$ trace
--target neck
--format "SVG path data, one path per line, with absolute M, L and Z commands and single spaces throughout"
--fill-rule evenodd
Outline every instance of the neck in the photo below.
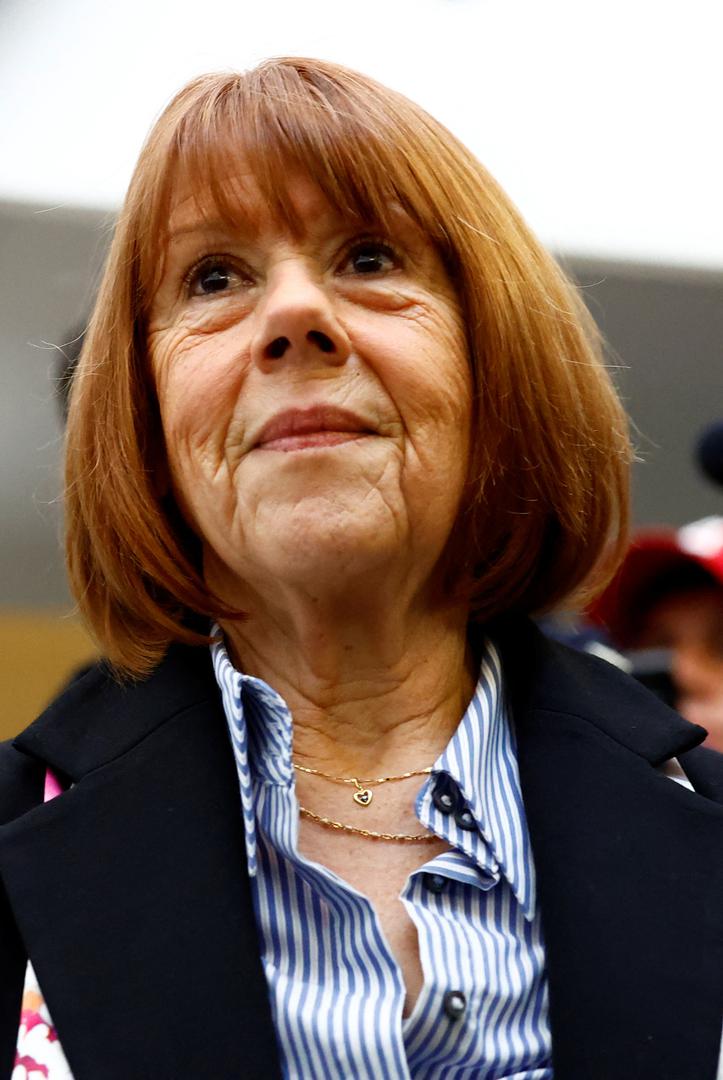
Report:
M 418 611 L 397 606 L 387 611 L 364 611 L 357 604 L 341 618 L 338 611 L 324 611 L 314 602 L 274 611 L 265 606 L 242 622 L 222 623 L 234 663 L 244 672 L 264 679 L 286 700 L 294 718 L 294 758 L 300 764 L 338 775 L 381 776 L 429 766 L 444 748 L 456 728 L 472 694 L 476 680 L 475 663 L 466 641 L 466 612 L 462 608 Z

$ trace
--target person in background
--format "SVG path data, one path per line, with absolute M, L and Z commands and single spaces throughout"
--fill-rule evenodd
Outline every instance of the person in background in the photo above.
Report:
M 708 732 L 707 745 L 723 752 L 723 517 L 708 517 L 678 529 L 658 528 L 641 530 L 636 534 L 616 577 L 591 609 L 591 618 L 606 630 L 613 645 L 630 656 L 637 665 L 641 665 L 643 652 L 658 651 L 661 674 L 666 671 L 670 679 L 673 705 L 689 720 L 706 728 Z
M 107 661 L 77 680 L 13 744 L 0 747 L 0 1077 L 36 1062 L 51 1080 L 212 1080 L 341 1077 L 359 1080 L 712 1080 L 719 1056 L 723 999 L 723 770 L 716 754 L 698 746 L 705 735 L 610 665 L 548 641 L 528 617 L 601 590 L 626 549 L 630 447 L 626 419 L 585 304 L 483 166 L 439 123 L 413 103 L 364 76 L 328 62 L 282 57 L 244 74 L 206 75 L 185 86 L 155 124 L 132 179 L 71 390 L 66 443 L 66 545 L 73 591 Z M 687 788 L 660 774 L 670 759 L 682 759 Z

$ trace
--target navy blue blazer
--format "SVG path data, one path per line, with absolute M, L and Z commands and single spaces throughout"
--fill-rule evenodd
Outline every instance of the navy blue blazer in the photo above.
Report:
M 123 688 L 100 666 L 69 687 L 31 727 L 0 751 L 0 1079 L 11 1074 L 26 959 L 31 958 L 76 1080 L 256 1080 L 279 1076 L 279 1064 L 248 879 L 236 774 L 223 711 L 207 650 L 175 646 L 149 679 Z M 546 949 L 555 1080 L 715 1080 L 723 1007 L 723 756 L 699 747 L 704 731 L 687 723 L 610 665 L 548 641 L 526 620 L 509 620 L 496 628 L 518 744 L 520 777 L 534 854 Z M 74 786 L 60 797 L 42 804 L 43 775 L 48 764 Z M 656 766 L 677 755 L 697 790 L 692 792 L 657 773 Z

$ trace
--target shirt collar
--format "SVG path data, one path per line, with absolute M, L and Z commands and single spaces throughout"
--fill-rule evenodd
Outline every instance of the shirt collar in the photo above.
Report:
M 478 681 L 471 700 L 450 742 L 433 766 L 432 776 L 420 793 L 417 807 L 421 822 L 464 851 L 492 878 L 503 873 L 528 920 L 534 917 L 535 895 L 534 870 L 519 780 L 514 733 L 505 703 L 499 654 L 491 641 L 483 642 Z M 216 639 L 211 647 L 214 670 L 221 693 L 237 768 L 246 838 L 249 873 L 257 873 L 257 832 L 253 780 L 293 789 L 294 773 L 292 762 L 293 722 L 286 702 L 265 682 L 235 670 L 217 626 L 211 631 Z M 434 787 L 447 778 L 455 785 L 474 818 L 477 830 L 461 831 L 435 813 L 432 801 Z
M 265 681 L 241 673 L 232 664 L 219 627 L 215 624 L 210 633 L 214 639 L 211 650 L 214 672 L 221 694 L 236 764 L 244 822 L 249 875 L 255 876 L 258 868 L 257 829 L 251 762 L 257 777 L 263 782 L 289 787 L 295 785 L 292 761 L 292 717 L 284 700 Z
M 494 877 L 501 871 L 529 921 L 534 917 L 535 901 L 534 868 L 519 778 L 515 736 L 505 699 L 500 655 L 492 641 L 485 640 L 482 647 L 478 681 L 472 698 L 459 725 L 446 748 L 435 763 L 428 790 L 420 794 L 420 810 L 424 801 L 431 798 L 435 785 L 447 777 L 452 781 L 472 815 L 479 831 L 470 831 L 448 838 L 458 846 L 460 842 L 482 870 Z

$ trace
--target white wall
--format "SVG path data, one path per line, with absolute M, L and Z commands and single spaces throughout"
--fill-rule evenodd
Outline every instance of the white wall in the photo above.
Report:
M 547 243 L 566 252 L 705 267 L 723 267 L 721 119 L 723 5 L 717 0 L 608 0 L 594 4 L 571 0 L 256 0 L 124 0 L 123 5 L 86 0 L 4 0 L 0 16 L 0 200 L 113 208 L 119 203 L 144 134 L 170 94 L 192 76 L 211 69 L 247 67 L 266 55 L 289 53 L 322 56 L 360 68 L 416 98 L 459 134 L 494 172 Z

